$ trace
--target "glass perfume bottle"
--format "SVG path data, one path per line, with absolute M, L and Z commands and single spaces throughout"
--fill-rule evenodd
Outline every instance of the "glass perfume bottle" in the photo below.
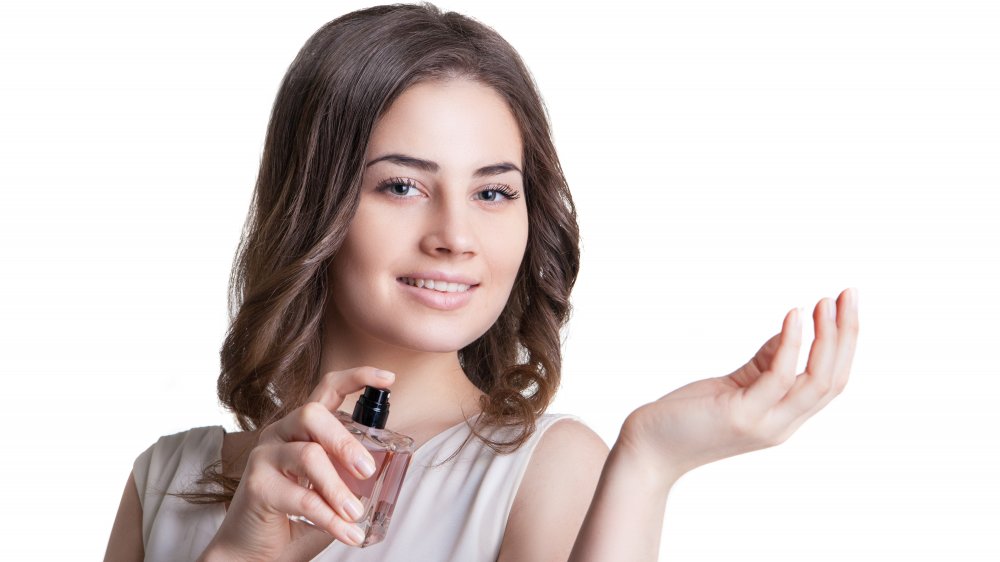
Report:
M 345 468 L 341 468 L 335 461 L 334 465 L 345 484 L 359 499 L 363 506 L 363 515 L 356 522 L 366 536 L 360 546 L 365 547 L 380 542 L 385 538 L 399 492 L 413 452 L 413 439 L 384 428 L 389 414 L 389 390 L 366 386 L 362 395 L 357 401 L 352 416 L 340 410 L 334 413 L 341 422 L 366 448 L 375 460 L 376 472 L 368 479 L 357 479 Z M 289 515 L 289 519 L 313 525 L 311 521 L 302 516 Z M 307 481 L 302 481 L 304 485 L 312 487 Z

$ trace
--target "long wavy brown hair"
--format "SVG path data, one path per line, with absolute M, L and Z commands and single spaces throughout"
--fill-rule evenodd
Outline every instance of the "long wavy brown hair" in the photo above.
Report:
M 579 270 L 579 234 L 575 208 L 552 141 L 547 113 L 535 83 L 517 52 L 496 31 L 468 17 L 427 4 L 378 6 L 349 13 L 324 25 L 307 40 L 285 74 L 272 109 L 254 195 L 231 274 L 229 298 L 230 325 L 222 348 L 218 395 L 244 431 L 259 430 L 303 404 L 319 380 L 323 318 L 328 291 L 327 270 L 345 238 L 358 205 L 366 150 L 376 121 L 404 90 L 421 81 L 466 77 L 495 89 L 507 102 L 520 128 L 523 147 L 523 172 L 529 227 L 526 251 L 506 307 L 489 331 L 459 351 L 460 364 L 471 381 L 485 394 L 473 434 L 499 454 L 515 451 L 533 434 L 537 417 L 548 407 L 560 383 L 561 355 L 560 331 L 570 315 L 569 297 Z M 205 468 L 201 482 L 221 485 L 222 493 L 179 494 L 194 503 L 230 501 L 239 479 L 221 474 L 220 463 Z M 492 425 L 516 428 L 510 441 L 492 441 L 481 430 Z

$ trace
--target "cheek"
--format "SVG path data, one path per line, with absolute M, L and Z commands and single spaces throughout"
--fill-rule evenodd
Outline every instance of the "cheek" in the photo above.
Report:
M 374 279 L 378 265 L 371 257 L 384 255 L 383 251 L 377 247 L 384 242 L 380 237 L 367 236 L 362 233 L 357 232 L 352 228 L 332 261 L 329 273 L 330 286 L 340 304 L 370 300 L 377 289 L 376 284 L 365 281 Z
M 399 227 L 386 213 L 373 212 L 363 202 L 353 219 L 347 235 L 335 259 L 342 261 L 342 270 L 347 273 L 364 274 L 385 265 L 386 259 L 391 259 L 394 249 L 399 247 L 398 237 Z
M 497 229 L 496 235 L 489 239 L 490 248 L 489 252 L 494 258 L 494 266 L 496 271 L 504 277 L 504 281 L 512 285 L 519 269 L 525 253 L 528 235 L 527 220 L 525 216 L 522 220 L 504 229 Z

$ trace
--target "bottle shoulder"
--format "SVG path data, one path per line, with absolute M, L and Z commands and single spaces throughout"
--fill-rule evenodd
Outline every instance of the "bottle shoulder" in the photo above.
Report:
M 380 429 L 363 425 L 353 420 L 351 415 L 339 410 L 334 413 L 349 432 L 363 443 L 368 444 L 394 452 L 408 452 L 412 451 L 414 441 L 411 437 L 386 429 Z

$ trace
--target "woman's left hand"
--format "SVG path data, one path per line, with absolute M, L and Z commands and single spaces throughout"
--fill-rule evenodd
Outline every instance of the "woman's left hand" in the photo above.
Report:
M 813 314 L 815 334 L 805 371 L 797 375 L 795 371 L 801 343 L 801 322 L 795 309 L 786 314 L 781 332 L 767 341 L 750 361 L 729 375 L 694 382 L 632 412 L 624 424 L 616 446 L 666 479 L 675 480 L 691 469 L 720 459 L 782 443 L 803 423 L 837 396 L 846 385 L 854 354 L 858 330 L 857 290 L 849 289 L 841 293 L 836 303 L 827 297 L 818 302 Z

